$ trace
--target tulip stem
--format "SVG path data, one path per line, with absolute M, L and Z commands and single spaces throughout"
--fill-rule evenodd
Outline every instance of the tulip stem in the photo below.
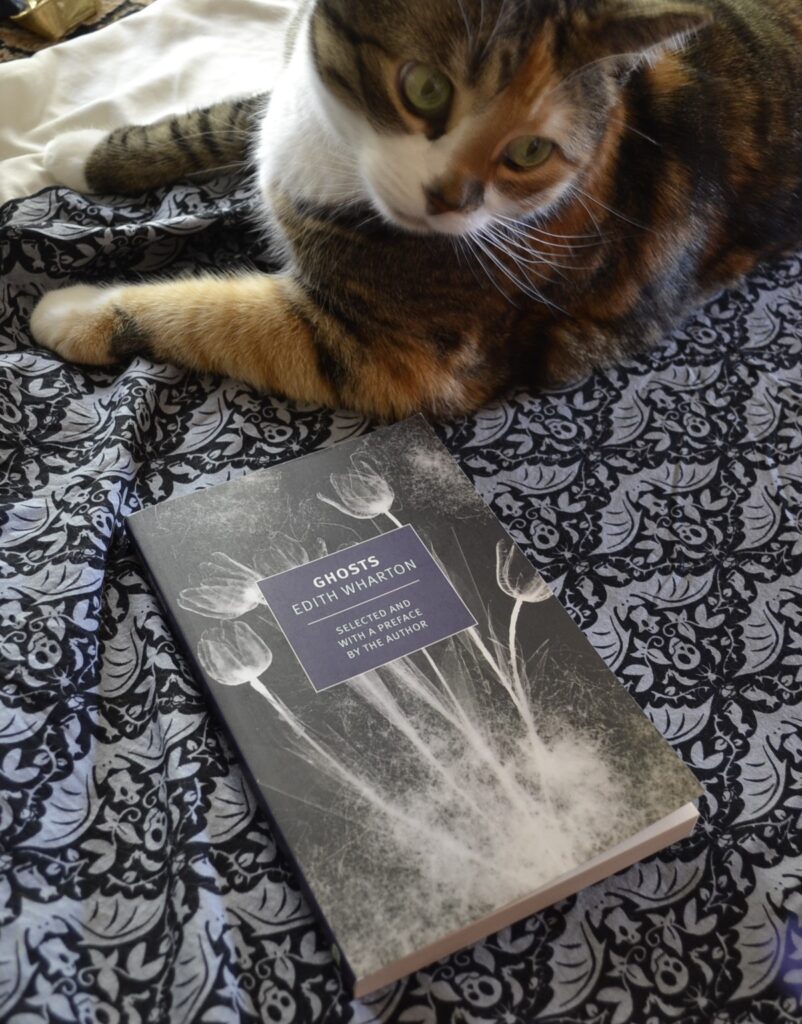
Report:
M 512 674 L 513 688 L 516 693 L 521 704 L 523 704 L 525 696 L 521 684 L 520 676 L 518 668 L 516 631 L 518 618 L 523 602 L 519 597 L 515 603 L 510 619 L 509 630 L 509 640 L 510 662 Z
M 497 777 L 509 800 L 513 806 L 518 805 L 522 810 L 527 811 L 527 804 L 525 798 L 517 786 L 511 784 L 501 762 L 494 756 L 487 743 L 470 719 L 461 703 L 456 698 L 447 680 L 432 658 L 428 650 L 424 649 L 422 653 L 448 695 L 455 709 L 460 726 L 471 742 L 474 749 Z
M 525 799 L 516 786 L 510 784 L 502 764 L 485 749 L 486 745 L 467 715 L 462 705 L 455 696 L 447 680 L 435 663 L 428 650 L 424 648 L 422 652 L 452 703 L 460 722 L 484 761 L 496 774 L 508 798 L 513 805 L 519 804 L 526 811 L 527 807 Z M 544 747 L 535 730 L 518 676 L 514 653 L 512 661 L 515 682 L 511 685 L 508 676 L 493 657 L 475 627 L 470 627 L 468 633 L 512 700 L 527 729 L 535 752 Z M 388 510 L 384 514 L 398 528 L 403 526 L 399 519 Z M 511 626 L 513 635 L 521 602 L 519 600 L 513 613 L 514 620 Z M 541 785 L 546 786 L 542 779 L 543 773 L 541 768 Z
M 547 748 L 538 733 L 532 716 L 531 703 L 522 685 L 518 665 L 517 636 L 517 625 L 523 599 L 519 597 L 516 601 L 510 618 L 509 633 L 509 653 L 513 684 L 513 688 L 517 697 L 518 708 L 527 730 L 532 747 L 535 763 L 538 769 L 540 777 L 540 783 L 545 799 L 551 808 L 552 800 L 547 788 L 547 777 L 544 768 L 544 757 L 547 753 Z
M 464 802 L 482 820 L 483 812 L 469 792 L 459 785 L 452 772 L 431 750 L 416 728 L 415 716 L 406 715 L 389 689 L 378 674 L 374 672 L 360 677 L 352 681 L 352 688 L 377 709 L 413 746 L 422 760 L 426 762 L 431 770 L 440 776 L 456 797 Z
M 256 678 L 249 681 L 253 689 L 266 699 L 293 733 L 303 741 L 319 758 L 318 767 L 323 770 L 327 767 L 333 777 L 349 785 L 354 792 L 377 810 L 382 813 L 417 840 L 420 840 L 420 822 L 391 800 L 387 800 L 370 781 L 353 772 L 309 733 L 304 724 L 276 695 L 272 693 Z M 427 835 L 426 840 L 440 846 L 446 853 L 450 853 L 457 861 L 461 859 L 487 869 L 486 862 L 446 829 L 435 829 Z M 493 869 L 503 875 L 515 876 L 512 870 L 507 871 L 503 865 L 494 864 Z

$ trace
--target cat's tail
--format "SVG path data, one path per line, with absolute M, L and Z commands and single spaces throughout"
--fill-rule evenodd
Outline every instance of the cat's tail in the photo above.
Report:
M 132 195 L 197 174 L 219 169 L 246 165 L 256 137 L 256 130 L 268 100 L 267 93 L 218 103 L 208 108 L 167 117 L 147 125 L 126 126 L 110 132 L 94 129 L 87 129 L 66 133 L 53 140 L 45 149 L 44 165 L 54 181 L 82 192 Z

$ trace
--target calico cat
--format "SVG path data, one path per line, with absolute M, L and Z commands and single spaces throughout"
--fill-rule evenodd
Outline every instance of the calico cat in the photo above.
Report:
M 299 9 L 290 33 L 286 65 L 271 96 L 250 98 L 142 127 L 67 135 L 51 144 L 46 161 L 65 183 L 93 192 L 138 193 L 202 169 L 248 159 L 285 263 L 281 273 L 207 276 L 151 284 L 71 287 L 45 295 L 33 312 L 35 340 L 77 362 L 106 364 L 136 353 L 237 377 L 269 391 L 393 419 L 418 410 L 442 417 L 471 411 L 512 385 L 538 386 L 572 379 L 658 339 L 699 302 L 768 257 L 788 250 L 802 239 L 802 2 L 791 0 L 307 0 Z

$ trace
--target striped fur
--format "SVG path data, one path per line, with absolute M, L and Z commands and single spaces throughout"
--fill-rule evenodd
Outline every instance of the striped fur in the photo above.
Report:
M 181 116 L 171 116 L 149 125 L 123 127 L 112 132 L 87 160 L 85 173 L 92 192 L 134 194 L 205 171 L 244 164 L 267 99 L 257 96 L 222 102 L 211 107 Z
M 791 249 L 802 237 L 802 8 L 800 0 L 411 0 L 310 0 L 298 10 L 286 70 L 269 102 L 259 97 L 111 134 L 87 159 L 86 178 L 94 191 L 137 192 L 197 171 L 252 159 L 268 216 L 285 247 L 286 267 L 283 273 L 93 289 L 79 286 L 45 296 L 33 316 L 35 339 L 77 361 L 106 363 L 140 350 L 200 369 L 226 373 L 299 399 L 348 406 L 388 419 L 419 410 L 444 417 L 473 409 L 510 386 L 566 381 L 657 340 L 695 305 L 763 260 Z M 419 120 L 405 107 L 398 83 L 409 60 L 437 67 L 455 84 L 452 105 L 439 119 Z M 542 166 L 524 174 L 506 165 L 498 148 L 517 134 L 531 133 L 554 140 L 554 152 Z

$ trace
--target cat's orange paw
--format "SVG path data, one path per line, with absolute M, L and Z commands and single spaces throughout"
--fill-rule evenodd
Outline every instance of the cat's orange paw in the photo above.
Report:
M 115 302 L 119 289 L 77 285 L 48 293 L 39 301 L 32 314 L 30 323 L 32 335 L 37 343 L 56 352 L 66 360 L 79 363 L 103 365 L 115 362 L 121 357 L 114 352 L 112 343 L 118 318 Z

